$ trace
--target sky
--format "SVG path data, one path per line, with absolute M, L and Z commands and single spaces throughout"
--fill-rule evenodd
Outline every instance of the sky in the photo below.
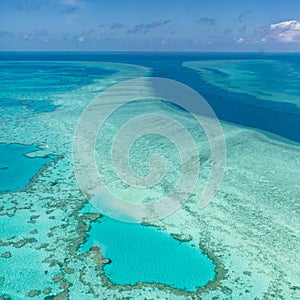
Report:
M 254 0 L 250 1 L 234 0 L 84 0 L 0 0 L 0 51 L 192 51 L 207 52 L 211 51 L 270 52 L 300 51 L 300 0 Z

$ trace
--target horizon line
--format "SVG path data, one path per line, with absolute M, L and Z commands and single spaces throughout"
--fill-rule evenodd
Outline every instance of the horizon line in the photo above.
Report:
M 46 50 L 0 50 L 0 53 L 59 53 L 57 52 L 64 53 L 104 53 L 102 54 L 109 53 L 175 53 L 204 54 L 258 54 L 300 54 L 300 50 L 294 51 L 238 51 L 191 51 L 185 50 L 181 51 L 175 50 L 162 50 L 164 51 L 158 50 L 105 50 L 107 51 L 101 50 Z

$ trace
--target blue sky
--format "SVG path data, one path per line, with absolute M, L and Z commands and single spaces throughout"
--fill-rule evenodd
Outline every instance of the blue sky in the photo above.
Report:
M 0 0 L 0 51 L 34 50 L 97 51 L 296 51 L 300 51 L 300 0 L 254 0 L 250 1 L 234 0 L 101 0 Z

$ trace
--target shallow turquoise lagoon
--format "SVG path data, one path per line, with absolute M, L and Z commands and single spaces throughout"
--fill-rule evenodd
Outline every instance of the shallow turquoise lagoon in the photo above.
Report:
M 42 167 L 46 163 L 51 161 L 54 157 L 53 156 L 43 157 L 36 157 L 32 158 L 25 155 L 31 152 L 36 151 L 39 149 L 36 145 L 9 144 L 0 144 L 0 191 L 14 191 L 24 189 L 28 183 L 29 184 L 31 179 L 35 176 Z
M 6 109 L 5 113 L 8 113 L 8 109 L 6 108 L 10 108 L 13 112 L 20 107 L 24 109 L 26 108 L 31 110 L 35 112 L 49 112 L 53 111 L 56 107 L 51 101 L 47 100 L 38 101 L 28 100 L 20 100 L 5 98 L 0 98 L 0 107 Z
M 105 265 L 104 270 L 105 274 L 113 283 L 124 285 L 128 284 L 133 285 L 139 282 L 154 283 L 161 283 L 172 287 L 189 291 L 195 291 L 200 287 L 202 287 L 215 278 L 215 266 L 211 260 L 199 249 L 186 242 L 180 242 L 169 235 L 155 228 L 136 224 L 117 221 L 107 217 L 103 217 L 98 222 L 94 223 L 90 232 L 88 240 L 82 247 L 82 251 L 87 251 L 94 246 L 99 246 L 103 256 L 111 260 L 110 264 Z

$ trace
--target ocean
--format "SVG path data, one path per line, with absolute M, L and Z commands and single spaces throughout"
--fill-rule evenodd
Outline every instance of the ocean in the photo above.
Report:
M 299 251 L 300 139 L 300 54 L 250 53 L 129 53 L 69 52 L 0 52 L 0 196 L 0 296 L 5 299 L 95 299 L 198 299 L 255 299 L 298 299 L 300 295 L 298 264 Z M 128 103 L 106 119 L 104 125 L 95 138 L 94 160 L 104 183 L 114 195 L 123 196 L 127 202 L 144 204 L 159 199 L 173 190 L 183 174 L 187 174 L 191 165 L 181 164 L 186 156 L 193 166 L 199 162 L 200 172 L 190 196 L 171 214 L 148 222 L 132 224 L 112 219 L 109 210 L 106 215 L 93 206 L 93 195 L 79 186 L 74 159 L 74 136 L 82 114 L 99 94 L 125 81 L 140 78 L 157 77 L 170 79 L 186 85 L 200 94 L 213 110 L 220 125 L 226 146 L 226 161 L 222 183 L 216 189 L 214 198 L 205 208 L 199 208 L 199 200 L 210 176 L 215 157 L 220 160 L 220 153 L 212 153 L 212 142 L 192 116 L 197 113 L 152 97 Z M 163 115 L 166 119 L 151 119 L 151 130 L 146 130 L 145 117 L 130 131 L 135 134 L 135 130 L 147 133 L 133 141 L 130 149 L 124 148 L 130 137 L 124 134 L 116 150 L 117 156 L 128 155 L 129 169 L 140 179 L 152 174 L 155 182 L 147 191 L 125 181 L 131 177 L 114 170 L 118 166 L 111 162 L 112 142 L 130 120 L 138 120 L 138 115 L 145 116 Z M 108 97 L 108 103 L 99 101 L 99 116 L 118 99 Z M 195 157 L 187 138 L 182 137 L 187 131 L 199 152 L 199 157 Z M 135 88 L 152 95 L 153 86 L 147 84 Z M 171 140 L 155 131 L 171 134 Z M 89 181 L 89 170 L 83 169 L 84 175 Z M 83 143 L 78 149 L 84 154 L 85 148 Z M 88 130 L 84 142 L 90 143 Z M 175 198 L 183 193 L 185 189 L 178 191 Z M 171 127 L 170 117 L 176 121 Z M 178 122 L 184 127 L 174 128 Z

